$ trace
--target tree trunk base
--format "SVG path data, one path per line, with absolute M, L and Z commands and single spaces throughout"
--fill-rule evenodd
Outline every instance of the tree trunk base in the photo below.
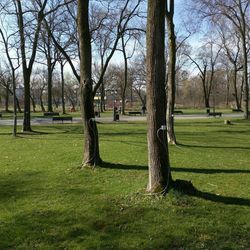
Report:
M 198 191 L 193 185 L 191 181 L 182 180 L 178 179 L 174 181 L 174 180 L 170 179 L 168 184 L 165 188 L 160 185 L 151 187 L 147 187 L 147 189 L 146 191 L 151 195 L 161 195 L 165 196 L 170 190 L 174 190 L 188 195 L 193 195 L 197 193 Z
M 103 162 L 101 158 L 99 157 L 100 158 L 90 161 L 86 161 L 82 162 L 82 169 L 87 168 L 91 169 L 97 167 L 95 166 L 100 166 Z

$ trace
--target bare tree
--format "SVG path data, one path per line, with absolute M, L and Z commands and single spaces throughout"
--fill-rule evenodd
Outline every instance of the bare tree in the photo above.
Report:
M 166 141 L 166 102 L 165 79 L 165 69 L 166 71 L 164 55 L 165 19 L 165 0 L 148 0 L 148 7 L 147 32 L 147 107 L 148 113 L 147 117 L 148 127 L 148 153 L 149 175 L 149 179 L 147 191 L 151 193 L 163 193 L 167 192 L 171 179 L 170 167 L 168 149 L 168 145 Z
M 47 111 L 49 112 L 53 112 L 52 92 L 53 86 L 53 72 L 58 61 L 58 57 L 59 55 L 58 51 L 54 45 L 52 41 L 52 39 L 49 32 L 47 31 L 46 26 L 45 24 L 44 27 L 42 25 L 42 29 L 40 33 L 41 34 L 40 38 L 41 37 L 38 48 L 40 53 L 41 52 L 44 56 L 45 54 L 46 62 L 47 63 L 39 62 L 47 66 L 47 98 L 48 104 Z M 53 13 L 47 17 L 47 20 L 49 20 L 48 24 L 50 28 L 51 29 L 53 33 L 54 27 L 52 27 L 56 24 L 52 23 L 55 21 L 55 12 Z
M 94 166 L 101 163 L 101 159 L 99 153 L 98 130 L 94 118 L 93 93 L 92 67 L 91 39 L 90 35 L 89 22 L 89 1 L 78 0 L 78 30 L 79 38 L 80 62 L 80 87 L 81 105 L 81 109 L 85 134 L 84 138 L 84 147 L 83 166 Z
M 210 39 L 205 45 L 201 47 L 197 56 L 194 60 L 189 54 L 185 54 L 197 68 L 199 72 L 199 76 L 201 80 L 202 84 L 203 91 L 203 95 L 205 107 L 207 110 L 207 112 L 209 112 L 210 106 L 210 99 L 211 95 L 214 85 L 214 80 L 215 68 L 219 55 L 221 48 L 215 48 L 218 47 L 214 43 L 213 39 Z
M 39 8 L 36 13 L 38 15 L 31 17 L 36 19 L 36 26 L 34 31 L 34 35 L 32 44 L 30 44 L 31 48 L 31 54 L 28 62 L 27 55 L 26 49 L 27 51 L 26 43 L 27 37 L 25 33 L 25 28 L 27 28 L 25 21 L 24 14 L 30 12 L 23 9 L 21 0 L 13 1 L 15 7 L 19 33 L 20 41 L 20 49 L 22 61 L 22 65 L 24 84 L 24 112 L 23 127 L 23 131 L 31 131 L 30 114 L 30 79 L 32 70 L 36 55 L 39 35 L 43 18 L 44 18 L 44 11 L 48 0 L 44 0 L 44 2 L 39 2 L 37 7 Z M 29 30 L 28 34 L 32 34 L 32 30 Z M 28 24 L 32 20 L 27 20 L 26 20 Z
M 199 0 L 196 5 L 198 11 L 204 18 L 208 18 L 215 23 L 220 22 L 220 18 L 225 18 L 230 21 L 239 35 L 241 39 L 241 43 L 243 58 L 243 70 L 244 92 L 244 118 L 247 119 L 249 118 L 249 93 L 248 70 L 248 50 L 247 45 L 249 29 L 248 24 L 249 26 L 250 0 L 216 0 L 212 1 L 206 0 Z
M 228 76 L 229 81 L 230 83 L 230 78 L 232 78 L 232 83 L 234 92 L 233 95 L 235 99 L 236 109 L 239 110 L 241 109 L 241 91 L 238 90 L 238 72 L 243 68 L 242 64 L 242 60 L 240 44 L 240 37 L 231 30 L 226 23 L 220 23 L 222 24 L 218 25 L 221 42 L 221 45 L 228 62 L 232 65 L 232 70 L 230 70 L 231 72 L 232 77 Z M 234 26 L 230 28 L 234 29 Z

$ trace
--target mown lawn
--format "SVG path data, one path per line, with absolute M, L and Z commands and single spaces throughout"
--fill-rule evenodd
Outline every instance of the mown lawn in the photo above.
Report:
M 100 149 L 104 165 L 93 170 L 80 170 L 83 132 L 80 124 L 56 124 L 32 127 L 39 133 L 31 134 L 20 134 L 15 140 L 11 135 L 11 128 L 7 126 L 0 126 L 0 147 L 1 151 L 0 172 L 0 249 L 250 249 L 250 123 L 246 121 L 233 120 L 233 125 L 223 125 L 223 119 L 211 119 L 204 120 L 187 120 L 177 121 L 176 128 L 179 146 L 170 146 L 172 173 L 174 179 L 190 180 L 198 191 L 196 196 L 190 196 L 172 191 L 166 197 L 150 196 L 145 193 L 148 175 L 147 164 L 146 123 L 112 123 L 98 124 L 100 136 Z

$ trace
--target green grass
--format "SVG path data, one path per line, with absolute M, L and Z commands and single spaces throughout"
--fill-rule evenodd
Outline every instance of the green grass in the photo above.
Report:
M 187 120 L 177 121 L 176 130 L 179 146 L 169 146 L 173 178 L 190 180 L 199 191 L 196 196 L 189 196 L 172 191 L 166 197 L 148 196 L 145 192 L 148 177 L 147 168 L 146 123 L 112 123 L 98 124 L 100 136 L 100 147 L 102 158 L 106 163 L 103 167 L 99 167 L 94 170 L 80 170 L 82 154 L 82 127 L 78 124 L 58 124 L 32 127 L 40 133 L 32 134 L 20 134 L 15 140 L 11 135 L 11 127 L 0 126 L 0 146 L 1 150 L 0 173 L 0 249 L 250 249 L 250 155 L 250 122 L 232 119 L 233 125 L 223 125 L 223 119 L 210 119 L 204 120 Z

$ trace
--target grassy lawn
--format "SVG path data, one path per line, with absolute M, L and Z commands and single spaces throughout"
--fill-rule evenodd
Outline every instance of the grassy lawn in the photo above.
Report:
M 0 126 L 0 146 L 1 150 L 0 173 L 0 249 L 250 249 L 250 122 L 232 119 L 233 125 L 223 125 L 223 119 L 211 119 L 202 120 L 178 120 L 176 126 L 177 137 L 180 145 L 170 147 L 170 153 L 173 179 L 190 180 L 199 191 L 195 197 L 172 191 L 165 197 L 150 196 L 145 193 L 147 181 L 147 158 L 146 127 L 145 123 L 111 123 L 99 124 L 101 158 L 106 162 L 103 167 L 99 167 L 94 170 L 81 170 L 82 138 L 82 127 L 78 124 L 55 124 L 32 127 L 40 133 L 32 134 L 20 134 L 15 140 L 11 135 L 11 127 Z

